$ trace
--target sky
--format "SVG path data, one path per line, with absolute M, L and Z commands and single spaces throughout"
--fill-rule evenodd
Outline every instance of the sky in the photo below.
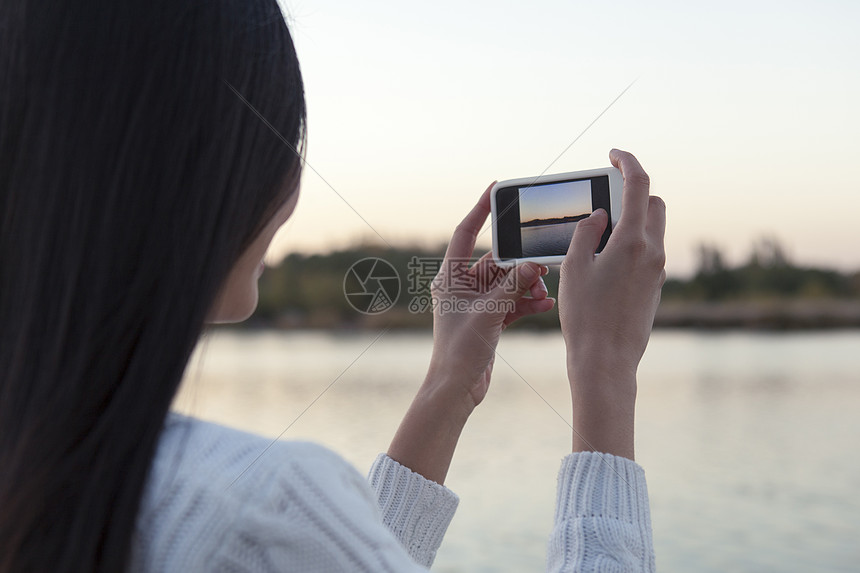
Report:
M 682 277 L 695 269 L 695 247 L 704 242 L 721 247 L 730 263 L 743 263 L 757 238 L 778 238 L 796 263 L 860 270 L 860 185 L 857 178 L 860 135 L 860 2 L 720 2 L 440 1 L 430 4 L 387 1 L 283 0 L 305 78 L 308 113 L 307 164 L 297 211 L 276 238 L 269 256 L 271 263 L 290 252 L 323 252 L 364 241 L 429 245 L 445 242 L 488 185 L 499 180 L 609 166 L 608 151 L 614 147 L 634 152 L 651 178 L 652 192 L 667 201 L 667 272 Z M 490 232 L 480 235 L 477 247 L 489 250 Z
M 522 187 L 519 191 L 520 222 L 525 222 L 535 219 L 546 219 L 592 213 L 591 180 L 569 182 Z

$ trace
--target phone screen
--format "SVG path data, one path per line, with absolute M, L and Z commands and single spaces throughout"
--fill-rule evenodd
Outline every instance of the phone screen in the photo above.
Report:
M 610 216 L 609 176 L 603 175 L 584 179 L 576 179 L 531 185 L 500 188 L 496 193 L 499 258 L 504 260 L 528 257 L 563 256 L 567 252 L 577 221 L 587 217 L 596 209 L 604 208 Z M 608 224 L 597 251 L 602 250 L 611 232 Z

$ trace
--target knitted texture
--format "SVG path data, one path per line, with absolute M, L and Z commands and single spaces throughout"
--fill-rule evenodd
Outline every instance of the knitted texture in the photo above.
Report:
M 594 452 L 577 452 L 566 457 L 559 472 L 556 506 L 555 524 L 550 539 L 547 570 L 553 572 L 571 571 L 584 572 L 651 572 L 656 571 L 646 482 L 643 468 L 627 458 Z
M 447 488 L 429 480 L 405 467 L 384 454 L 379 454 L 370 471 L 368 479 L 372 488 L 376 494 L 378 504 L 382 512 L 383 522 L 404 545 L 411 556 L 419 563 L 429 567 L 433 562 L 435 555 L 459 502 L 458 497 Z
M 311 573 L 334 572 L 424 573 L 433 560 L 459 501 L 456 495 L 444 487 L 420 476 L 383 454 L 375 460 L 367 480 L 338 455 L 318 445 L 304 442 L 278 442 L 206 422 L 172 414 L 166 423 L 141 502 L 129 566 L 131 573 L 206 571 L 255 573 L 298 571 Z M 644 472 L 635 462 L 605 454 L 577 453 L 564 459 L 559 475 L 556 520 L 548 552 L 549 571 L 654 571 L 654 561 Z
M 404 530 L 399 540 L 384 526 L 374 494 L 363 476 L 337 454 L 313 443 L 272 441 L 213 424 L 172 414 L 165 428 L 142 500 L 129 570 L 135 573 L 186 571 L 263 572 L 427 572 L 409 556 L 403 545 L 422 548 L 422 555 L 433 557 L 456 504 L 447 503 L 448 512 L 435 510 L 439 524 L 433 526 L 434 517 L 427 518 L 428 527 L 414 527 L 414 534 L 431 531 L 434 539 L 416 539 Z M 427 497 L 422 491 L 403 491 L 400 495 L 405 503 Z M 395 478 L 401 487 L 434 488 L 432 482 L 404 484 Z M 395 515 L 403 512 L 393 504 L 388 509 Z

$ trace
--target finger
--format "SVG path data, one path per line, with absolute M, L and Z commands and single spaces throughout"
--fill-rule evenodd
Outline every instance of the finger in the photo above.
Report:
M 492 253 L 488 251 L 481 256 L 474 264 L 472 268 L 474 272 L 478 272 L 482 268 L 490 264 L 494 264 Z
M 531 262 L 527 262 L 518 265 L 508 273 L 504 280 L 492 290 L 492 294 L 493 298 L 501 300 L 519 300 L 539 279 L 541 270 L 539 265 Z
M 649 201 L 648 212 L 648 217 L 646 225 L 646 232 L 648 236 L 662 243 L 665 237 L 666 223 L 666 206 L 663 200 L 657 196 L 651 196 Z
M 605 210 L 599 208 L 588 217 L 577 222 L 566 257 L 576 267 L 580 267 L 592 261 L 608 222 L 608 216 Z
M 611 164 L 620 170 L 623 177 L 623 187 L 621 217 L 618 224 L 626 226 L 644 226 L 646 219 L 649 201 L 650 179 L 636 158 L 630 153 L 614 149 L 610 153 Z
M 491 252 L 486 253 L 472 266 L 471 271 L 480 290 L 485 291 L 489 290 L 505 277 L 509 269 L 500 267 L 496 265 Z
M 467 259 L 471 257 L 473 252 L 477 236 L 482 226 L 490 212 L 490 191 L 496 182 L 493 182 L 485 191 L 477 203 L 469 213 L 462 221 L 455 230 L 445 254 L 445 258 L 460 258 Z
M 530 287 L 530 294 L 532 298 L 536 300 L 545 299 L 548 295 L 548 291 L 543 279 L 539 277 L 537 281 Z
M 539 300 L 524 298 L 516 302 L 515 311 L 508 314 L 503 321 L 503 325 L 506 326 L 525 316 L 542 313 L 551 310 L 555 303 L 555 299 L 551 298 L 546 298 Z

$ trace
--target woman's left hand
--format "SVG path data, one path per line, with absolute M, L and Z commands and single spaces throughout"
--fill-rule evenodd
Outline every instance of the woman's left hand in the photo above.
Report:
M 502 330 L 520 317 L 547 311 L 553 307 L 554 299 L 547 297 L 546 287 L 540 277 L 548 269 L 534 263 L 525 263 L 512 268 L 501 268 L 495 265 L 489 252 L 470 266 L 476 239 L 490 211 L 490 193 L 491 185 L 454 232 L 439 271 L 432 283 L 431 294 L 434 312 L 434 339 L 432 356 L 427 376 L 396 434 L 388 453 L 393 459 L 432 480 L 443 483 L 459 434 L 472 411 L 484 398 L 488 390 L 498 341 Z
M 513 267 L 499 268 L 494 262 L 491 253 L 485 253 L 473 266 L 469 266 L 478 234 L 490 211 L 490 193 L 491 185 L 454 232 L 439 272 L 432 283 L 431 294 L 434 306 L 434 344 L 428 379 L 439 384 L 449 384 L 463 399 L 462 405 L 468 414 L 482 401 L 488 389 L 497 344 L 502 330 L 520 317 L 550 310 L 555 301 L 547 296 L 547 289 L 541 277 L 549 269 L 531 262 Z

